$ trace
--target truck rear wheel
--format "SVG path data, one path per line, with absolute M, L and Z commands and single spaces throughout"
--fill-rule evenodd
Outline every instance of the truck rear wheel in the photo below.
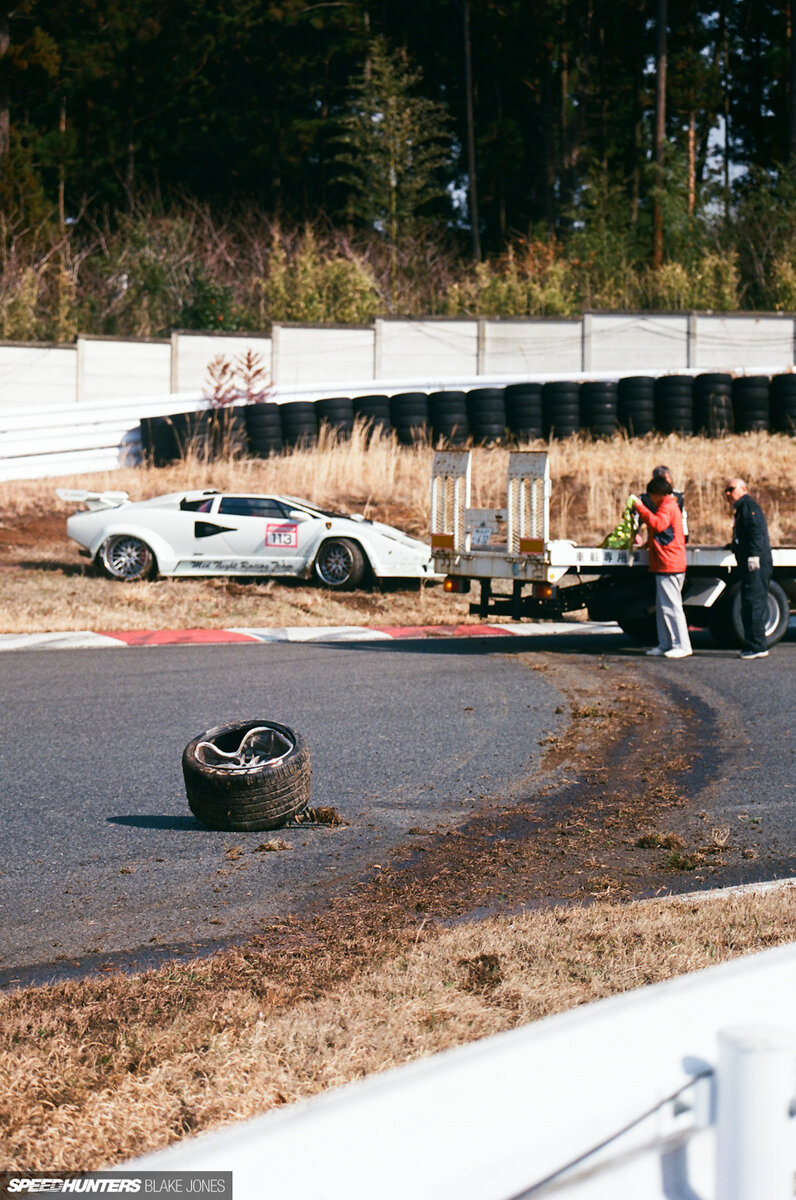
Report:
M 626 619 L 619 619 L 618 623 L 623 632 L 635 642 L 639 644 L 653 646 L 658 643 L 657 622 L 654 613 L 642 617 Z
M 710 632 L 719 645 L 734 648 L 745 646 L 745 638 L 741 610 L 740 582 L 734 582 L 720 601 L 707 612 L 707 621 Z M 765 634 L 767 646 L 772 646 L 781 640 L 787 630 L 790 617 L 790 609 L 787 595 L 778 583 L 773 580 L 769 583 Z

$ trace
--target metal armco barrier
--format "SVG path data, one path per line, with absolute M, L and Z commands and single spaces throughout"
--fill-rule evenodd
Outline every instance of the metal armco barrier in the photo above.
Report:
M 207 406 L 201 392 L 112 397 L 102 402 L 61 404 L 44 407 L 0 407 L 0 480 L 53 477 L 86 472 L 107 471 L 141 462 L 140 420 L 146 417 L 167 416 Z M 275 386 L 268 398 L 279 404 L 300 401 L 315 401 L 334 395 L 354 398 L 375 393 L 391 396 L 419 386 L 417 381 L 390 378 L 357 383 L 333 381 L 318 385 Z M 490 386 L 496 389 L 528 381 L 528 376 L 461 376 L 441 378 L 430 375 L 422 383 L 423 392 L 440 394 Z M 568 379 L 576 389 L 582 381 L 598 382 L 621 379 L 625 373 L 615 371 L 535 375 L 534 381 L 554 383 Z M 694 370 L 681 372 L 683 376 L 698 374 Z M 769 375 L 774 376 L 778 368 L 768 368 Z
M 263 1195 L 295 1200 L 510 1200 L 784 1200 L 792 1199 L 796 1156 L 796 1121 L 794 1117 L 796 948 L 793 944 L 602 1001 L 368 1079 L 309 1101 L 188 1141 L 125 1165 L 150 1169 L 233 1170 L 236 1200 L 260 1200 Z

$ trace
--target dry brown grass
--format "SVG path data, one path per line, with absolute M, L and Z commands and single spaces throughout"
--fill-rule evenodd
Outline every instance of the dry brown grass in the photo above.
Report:
M 192 458 L 164 469 L 130 469 L 64 478 L 0 483 L 0 631 L 21 633 L 40 630 L 160 628 L 343 624 L 453 624 L 468 619 L 468 598 L 445 596 L 438 587 L 331 595 L 314 587 L 281 583 L 242 584 L 234 580 L 163 580 L 127 587 L 88 574 L 88 565 L 65 536 L 64 521 L 72 507 L 56 499 L 55 487 L 127 490 L 134 500 L 189 487 L 212 487 L 292 494 L 329 507 L 353 511 L 394 523 L 423 538 L 428 536 L 431 449 L 399 447 L 392 437 L 374 439 L 368 446 L 359 432 L 348 444 L 324 439 L 318 447 L 264 460 L 245 460 L 207 464 Z M 594 545 L 614 526 L 629 492 L 642 488 L 654 464 L 665 461 L 686 493 L 692 542 L 724 544 L 731 528 L 721 492 L 727 475 L 743 475 L 766 509 L 774 542 L 796 545 L 796 441 L 780 435 L 751 434 L 718 440 L 651 437 L 632 441 L 593 442 L 577 438 L 548 445 L 553 480 L 551 535 Z M 475 449 L 473 469 L 473 506 L 501 506 L 505 501 L 506 449 Z
M 553 487 L 553 537 L 574 537 L 584 545 L 603 536 L 614 524 L 628 494 L 643 487 L 654 464 L 664 462 L 672 468 L 677 485 L 686 491 L 693 540 L 706 543 L 726 540 L 728 521 L 722 491 L 727 476 L 741 475 L 766 506 L 774 540 L 796 540 L 796 440 L 783 435 L 747 434 L 718 439 L 663 437 L 594 441 L 578 438 L 526 446 L 549 449 Z M 400 447 L 392 437 L 374 438 L 369 447 L 359 435 L 342 444 L 326 438 L 316 449 L 301 449 L 265 460 L 252 459 L 204 464 L 193 458 L 162 469 L 132 468 L 52 480 L 29 480 L 0 483 L 0 518 L 73 510 L 54 496 L 55 487 L 85 487 L 128 491 L 134 500 L 188 487 L 216 487 L 291 494 L 323 505 L 363 512 L 368 518 L 390 514 L 411 532 L 427 535 L 432 451 L 428 446 Z M 506 449 L 474 449 L 473 506 L 500 506 L 505 500 Z
M 365 625 L 370 626 L 449 624 L 469 620 L 466 597 L 447 597 L 440 587 L 334 594 L 313 586 L 273 581 L 250 583 L 222 579 L 190 580 L 164 579 L 128 586 L 82 573 L 65 575 L 37 553 L 31 566 L 23 562 L 0 573 L 0 633 L 28 633 L 45 631 L 216 628 L 267 628 L 293 626 Z
M 385 1069 L 585 1003 L 793 940 L 796 935 L 796 888 L 694 901 L 682 900 L 553 909 L 438 930 L 410 930 L 389 940 L 355 940 L 277 951 L 231 951 L 202 962 L 167 966 L 139 977 L 116 976 L 11 993 L 0 999 L 0 1070 L 7 1081 L 0 1104 L 0 1158 L 7 1169 L 88 1169 L 118 1162 L 200 1130 L 228 1123 Z

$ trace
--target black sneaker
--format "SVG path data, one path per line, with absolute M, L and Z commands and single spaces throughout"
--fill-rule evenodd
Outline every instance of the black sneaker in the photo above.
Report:
M 738 657 L 742 659 L 755 659 L 768 657 L 769 653 L 768 650 L 757 651 L 749 650 L 741 651 Z

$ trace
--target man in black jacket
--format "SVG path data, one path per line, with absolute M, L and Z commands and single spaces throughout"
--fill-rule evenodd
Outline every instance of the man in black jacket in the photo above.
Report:
M 725 494 L 734 518 L 732 546 L 740 572 L 741 602 L 741 615 L 745 635 L 746 647 L 739 656 L 746 659 L 767 657 L 765 629 L 768 606 L 768 588 L 772 572 L 772 558 L 766 518 L 759 506 L 748 493 L 744 479 L 734 478 L 727 482 Z

